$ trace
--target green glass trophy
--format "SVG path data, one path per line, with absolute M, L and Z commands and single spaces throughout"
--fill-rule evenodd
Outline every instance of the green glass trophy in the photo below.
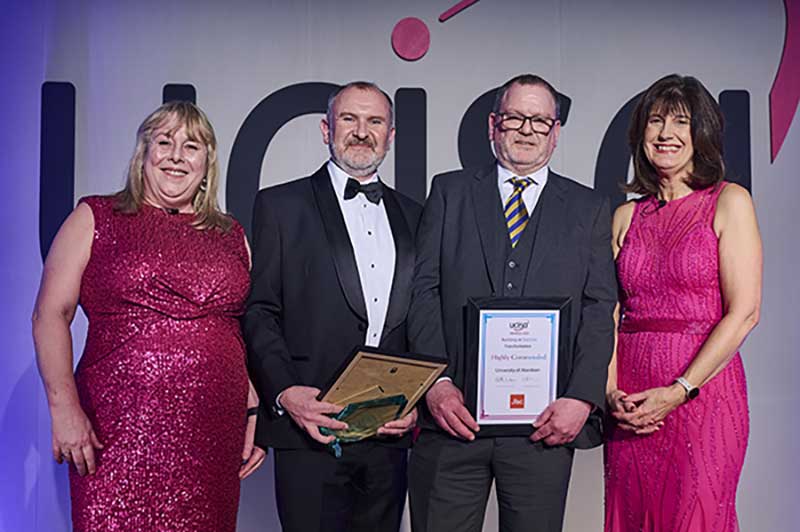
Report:
M 344 409 L 333 417 L 348 424 L 348 429 L 334 430 L 324 427 L 320 427 L 320 432 L 325 435 L 334 435 L 335 439 L 329 445 L 337 458 L 341 456 L 341 443 L 349 443 L 361 440 L 375 435 L 380 427 L 388 422 L 398 419 L 408 402 L 405 396 L 401 394 L 347 404 Z
M 332 435 L 336 438 L 329 446 L 337 457 L 341 456 L 343 449 L 342 445 L 375 436 L 379 428 L 386 423 L 406 416 L 448 365 L 441 359 L 409 354 L 400 355 L 388 354 L 360 346 L 353 351 L 332 383 L 321 396 L 321 400 L 341 406 L 342 410 L 333 417 L 348 424 L 348 429 L 336 430 L 320 427 L 320 432 L 325 435 Z

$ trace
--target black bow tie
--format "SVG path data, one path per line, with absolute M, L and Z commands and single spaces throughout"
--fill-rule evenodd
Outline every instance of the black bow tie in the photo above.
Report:
M 383 193 L 383 189 L 380 181 L 362 185 L 358 180 L 352 178 L 348 178 L 344 193 L 344 199 L 347 200 L 354 198 L 359 192 L 364 194 L 367 200 L 377 205 L 381 200 Z

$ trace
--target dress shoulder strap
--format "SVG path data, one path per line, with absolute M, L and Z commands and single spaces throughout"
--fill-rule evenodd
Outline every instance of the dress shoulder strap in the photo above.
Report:
M 703 209 L 708 223 L 713 223 L 714 218 L 716 211 L 719 197 L 722 192 L 728 183 L 726 181 L 722 181 L 717 184 L 709 188 L 704 194 L 706 197 L 703 203 Z

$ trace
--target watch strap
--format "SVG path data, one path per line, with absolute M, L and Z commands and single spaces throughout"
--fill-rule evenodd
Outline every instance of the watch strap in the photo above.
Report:
M 680 384 L 685 390 L 687 399 L 694 399 L 699 393 L 699 388 L 694 386 L 690 383 L 682 376 L 677 378 L 676 378 L 674 382 Z

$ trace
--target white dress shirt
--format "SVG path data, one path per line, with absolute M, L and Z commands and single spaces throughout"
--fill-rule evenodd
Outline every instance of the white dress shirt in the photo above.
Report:
M 532 174 L 519 176 L 497 163 L 498 183 L 498 187 L 504 208 L 513 191 L 514 187 L 509 180 L 515 177 L 520 178 L 530 178 L 533 182 L 523 191 L 522 196 L 528 215 L 532 214 L 538 201 L 542 191 L 547 181 L 549 166 L 544 166 Z
M 393 236 L 383 200 L 376 204 L 368 201 L 364 194 L 360 193 L 348 200 L 343 199 L 347 180 L 351 177 L 330 160 L 327 167 L 338 203 L 341 210 L 354 252 L 367 313 L 368 325 L 364 341 L 365 345 L 375 347 L 379 345 L 385 321 L 390 293 L 394 276 L 396 253 Z M 379 181 L 377 174 L 361 185 Z

